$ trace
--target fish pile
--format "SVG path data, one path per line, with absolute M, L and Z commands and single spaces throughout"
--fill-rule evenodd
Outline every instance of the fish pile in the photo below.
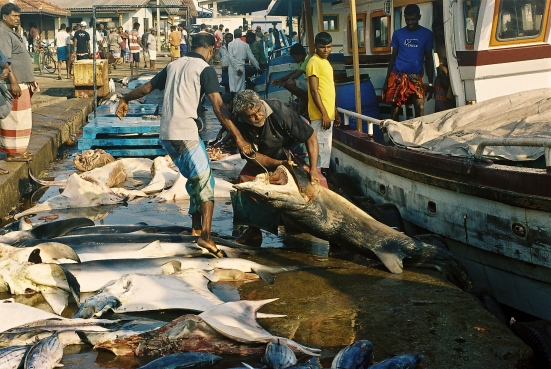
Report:
M 149 197 L 154 201 L 160 202 L 184 200 L 189 198 L 186 188 L 187 179 L 181 175 L 169 156 L 158 157 L 153 160 L 144 158 L 122 158 L 111 162 L 100 152 L 89 150 L 89 154 L 80 156 L 78 168 L 95 167 L 100 161 L 103 165 L 84 172 L 71 174 L 66 180 L 46 181 L 38 179 L 29 171 L 30 177 L 37 183 L 43 186 L 58 186 L 63 188 L 63 192 L 46 200 L 39 204 L 15 215 L 15 220 L 27 215 L 41 213 L 49 213 L 54 210 L 76 208 L 86 208 L 113 204 L 126 203 L 130 200 Z M 216 198 L 230 198 L 232 184 L 224 179 L 215 177 L 215 183 L 214 194 Z M 140 188 L 129 188 L 123 187 L 125 181 L 131 179 L 148 180 L 148 184 Z M 236 157 L 232 157 L 230 168 L 235 168 Z M 243 165 L 243 159 L 238 158 L 240 169 Z M 238 174 L 234 171 L 230 173 L 236 178 Z M 223 174 L 227 176 L 228 172 L 224 169 Z M 221 157 L 220 162 L 224 162 Z
M 309 266 L 268 266 L 235 256 L 256 251 L 222 238 L 213 238 L 229 257 L 218 259 L 196 244 L 197 237 L 180 234 L 185 227 L 139 225 L 127 226 L 95 226 L 93 221 L 86 218 L 74 218 L 45 223 L 29 229 L 29 224 L 20 220 L 21 230 L 11 229 L 0 236 L 0 290 L 13 294 L 41 294 L 55 314 L 50 313 L 8 300 L 0 301 L 0 347 L 5 347 L 0 356 L 0 368 L 17 367 L 22 362 L 28 367 L 53 368 L 61 359 L 64 346 L 72 344 L 91 344 L 96 348 L 110 351 L 118 355 L 143 356 L 180 354 L 184 352 L 205 353 L 188 359 L 204 365 L 215 363 L 219 358 L 212 355 L 238 354 L 242 355 L 261 354 L 266 344 L 277 341 L 284 343 L 294 351 L 314 356 L 319 354 L 319 350 L 307 347 L 290 339 L 273 335 L 258 324 L 257 319 L 284 317 L 282 315 L 259 313 L 259 308 L 277 299 L 254 301 L 223 301 L 209 290 L 208 285 L 210 281 L 229 280 L 249 281 L 261 279 L 267 283 L 274 283 L 277 274 L 313 268 Z M 149 319 L 124 317 L 121 313 L 161 310 L 182 309 L 191 312 L 168 323 Z M 59 316 L 73 299 L 80 307 L 72 319 Z M 154 367 L 170 367 L 172 357 L 162 361 Z M 94 293 L 82 302 L 81 295 L 85 292 Z
M 211 147 L 207 147 L 206 150 L 211 161 L 217 161 L 230 156 L 233 154 L 224 151 L 222 148 Z

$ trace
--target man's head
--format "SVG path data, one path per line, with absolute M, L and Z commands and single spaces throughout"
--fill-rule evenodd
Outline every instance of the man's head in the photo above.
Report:
M 172 26 L 170 27 L 171 31 L 175 31 L 176 30 L 176 26 Z
M 214 36 L 210 34 L 206 33 L 196 33 L 191 36 L 191 50 L 200 54 L 203 55 L 206 61 L 209 62 L 212 57 L 214 52 L 215 40 Z
M 233 101 L 234 109 L 246 123 L 256 127 L 261 127 L 264 125 L 266 117 L 266 111 L 263 103 L 257 93 L 252 90 L 244 90 L 237 93 Z
M 60 29 L 60 31 L 62 30 L 66 30 L 67 27 L 65 23 L 61 23 L 59 31 Z
M 3 22 L 11 28 L 16 28 L 20 26 L 20 15 L 21 11 L 20 7 L 12 3 L 8 2 L 7 4 L 3 5 L 0 11 L 1 16 Z
M 327 59 L 332 50 L 332 38 L 330 34 L 326 32 L 319 32 L 315 37 L 315 47 L 316 53 L 319 57 L 323 59 Z
M 306 57 L 306 51 L 302 45 L 298 43 L 297 43 L 293 45 L 292 45 L 289 52 L 291 56 L 296 63 L 299 63 L 304 61 Z
M 242 33 L 241 29 L 235 29 L 234 32 L 234 36 L 237 40 L 237 38 L 241 38 L 242 37 Z
M 246 34 L 246 43 L 250 45 L 256 41 L 256 35 L 252 31 L 248 31 Z
M 259 24 L 256 28 L 256 30 L 261 32 L 262 30 L 261 26 Z
M 227 32 L 224 36 L 225 43 L 228 44 L 233 40 L 233 35 L 229 32 Z
M 104 24 L 100 23 L 99 26 L 100 30 L 103 30 L 104 28 Z
M 139 31 L 140 26 L 141 25 L 137 22 L 136 21 L 133 25 L 133 29 L 137 31 L 138 29 Z
M 232 112 L 233 108 L 233 96 L 234 94 L 230 92 L 225 92 L 227 93 L 223 93 L 221 96 L 223 102 L 230 112 Z
M 87 27 L 87 23 L 84 21 L 83 20 L 80 24 L 81 31 L 82 30 L 83 30 Z
M 154 35 L 152 36 L 156 36 L 157 31 L 156 29 L 152 27 L 150 30 L 150 33 Z
M 183 30 L 183 24 L 178 24 L 178 30 L 181 31 Z
M 216 25 L 214 25 L 213 28 L 214 31 L 217 31 L 218 30 L 218 26 Z
M 238 29 L 242 31 L 243 30 L 243 26 L 239 26 Z
M 202 23 L 200 27 L 201 32 L 202 31 L 206 31 L 207 27 L 205 23 Z
M 419 21 L 421 18 L 420 9 L 418 5 L 414 4 L 408 4 L 404 9 L 404 17 L 406 25 L 406 28 L 411 31 L 417 30 L 420 26 L 419 25 Z
M 123 27 L 118 27 L 118 33 L 123 33 L 124 31 L 123 32 Z
M 219 25 L 219 30 L 222 31 L 223 31 L 224 27 L 224 25 L 222 24 Z

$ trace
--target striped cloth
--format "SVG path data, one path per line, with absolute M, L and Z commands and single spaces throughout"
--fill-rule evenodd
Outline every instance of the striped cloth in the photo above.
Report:
M 423 99 L 425 91 L 422 80 L 423 74 L 412 74 L 400 73 L 393 70 L 389 76 L 385 98 L 385 103 L 395 105 L 399 107 L 405 103 L 411 95 L 415 94 L 419 99 Z
M 31 101 L 32 91 L 28 84 L 19 84 L 21 91 L 21 96 L 13 100 L 13 104 L 10 114 L 4 119 L 0 119 L 0 151 L 9 154 L 16 154 L 26 152 L 29 143 L 32 127 L 32 118 Z M 10 88 L 8 84 L 8 89 Z

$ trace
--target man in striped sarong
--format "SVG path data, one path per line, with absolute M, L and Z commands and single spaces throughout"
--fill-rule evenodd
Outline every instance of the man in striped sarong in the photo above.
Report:
M 0 120 L 0 150 L 8 155 L 5 161 L 32 161 L 32 155 L 27 152 L 32 126 L 31 96 L 37 89 L 33 72 L 32 60 L 24 45 L 21 36 L 13 30 L 20 27 L 20 8 L 12 3 L 6 3 L 0 10 L 1 19 L 0 24 L 0 49 L 12 62 L 7 80 L 7 86 L 14 98 L 11 111 L 7 117 Z

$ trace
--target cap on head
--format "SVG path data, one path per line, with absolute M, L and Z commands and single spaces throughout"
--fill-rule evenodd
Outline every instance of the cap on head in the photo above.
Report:
M 80 25 L 85 27 L 86 25 L 87 27 L 87 23 L 85 21 L 81 21 L 80 24 Z

